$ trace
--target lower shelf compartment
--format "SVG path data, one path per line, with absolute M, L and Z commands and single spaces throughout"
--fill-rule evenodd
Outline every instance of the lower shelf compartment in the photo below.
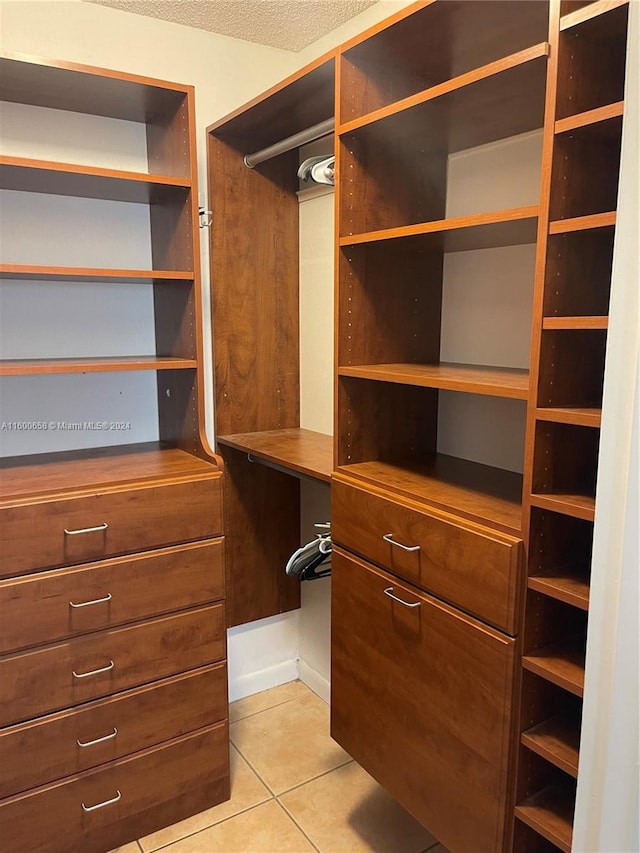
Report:
M 521 743 L 528 748 L 575 778 L 578 771 L 578 760 L 580 736 L 580 718 L 570 718 L 566 713 L 551 718 L 530 728 L 521 735 Z
M 404 465 L 379 461 L 365 462 L 341 466 L 338 471 L 367 483 L 388 489 L 411 499 L 424 501 L 428 505 L 453 512 L 462 517 L 482 523 L 488 523 L 507 533 L 519 536 L 521 527 L 521 501 L 522 477 L 516 473 L 442 454 L 435 454 L 421 464 Z
M 570 853 L 572 840 L 573 818 L 575 807 L 575 791 L 573 786 L 552 785 L 543 789 L 516 806 L 515 813 L 517 818 L 555 845 L 565 853 Z
M 584 637 L 574 637 L 536 650 L 523 658 L 523 667 L 577 696 L 582 697 L 584 688 L 585 654 L 585 644 Z

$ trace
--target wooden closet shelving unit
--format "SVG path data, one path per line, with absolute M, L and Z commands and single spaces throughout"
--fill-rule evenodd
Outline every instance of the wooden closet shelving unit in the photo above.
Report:
M 571 847 L 576 778 L 578 771 L 590 569 L 605 357 L 622 128 L 628 3 L 603 1 L 560 5 L 560 17 L 551 20 L 556 51 L 549 91 L 549 117 L 545 133 L 545 170 L 542 194 L 536 302 L 534 312 L 528 431 L 529 462 L 526 471 L 524 514 L 529 553 L 523 649 L 520 723 L 521 743 L 518 765 L 515 850 L 539 850 L 547 842 L 568 853 Z
M 0 836 L 6 853 L 65 853 L 73 849 L 103 853 L 229 798 L 229 777 L 222 518 L 222 460 L 209 449 L 205 429 L 193 88 L 107 70 L 10 53 L 0 56 L 0 99 L 12 103 L 139 123 L 146 138 L 148 173 L 12 156 L 0 157 L 0 188 L 14 192 L 43 193 L 148 205 L 150 261 L 149 269 L 121 269 L 114 251 L 114 268 L 13 263 L 11 240 L 3 241 L 2 288 L 18 281 L 27 299 L 31 283 L 57 282 L 57 293 L 71 302 L 88 282 L 111 290 L 127 312 L 129 285 L 152 285 L 155 352 L 149 354 L 3 359 L 0 374 L 13 384 L 43 375 L 109 373 L 149 371 L 157 373 L 157 441 L 22 455 L 0 460 L 0 675 L 4 693 L 0 720 Z M 95 404 L 83 391 L 74 399 L 74 413 L 81 409 L 90 430 Z M 42 400 L 44 429 L 61 418 L 45 411 L 51 401 Z M 72 250 L 83 223 L 63 235 Z M 37 335 L 24 311 L 24 334 L 29 340 Z M 3 421 L 20 421 L 20 415 L 3 406 Z M 73 311 L 69 311 L 69 327 L 59 331 L 73 337 Z M 113 385 L 114 404 L 120 391 Z
M 331 52 L 208 128 L 209 203 L 214 215 L 211 231 L 212 310 L 214 347 L 216 439 L 227 469 L 226 516 L 228 625 L 234 626 L 300 607 L 299 581 L 285 576 L 284 565 L 300 543 L 300 477 L 329 482 L 333 465 L 331 436 L 300 428 L 299 256 L 298 148 L 294 148 L 249 169 L 243 158 L 334 116 L 335 55 Z

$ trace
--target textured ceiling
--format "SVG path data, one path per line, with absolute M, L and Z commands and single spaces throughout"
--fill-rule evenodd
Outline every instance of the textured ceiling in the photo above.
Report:
M 84 0 L 96 4 L 150 17 L 158 18 L 180 24 L 296 52 L 372 5 L 378 0 Z

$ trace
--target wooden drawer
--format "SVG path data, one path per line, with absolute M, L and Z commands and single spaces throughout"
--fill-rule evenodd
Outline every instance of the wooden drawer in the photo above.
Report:
M 516 607 L 520 578 L 521 540 L 435 510 L 427 510 L 415 504 L 404 504 L 372 491 L 346 484 L 335 478 L 332 483 L 332 539 L 336 542 L 462 609 L 513 635 L 517 632 Z
M 102 853 L 136 837 L 142 836 L 214 805 L 228 798 L 229 755 L 228 750 L 228 725 L 223 723 L 144 751 L 57 783 L 0 802 L 0 836 L 4 853 Z M 85 810 L 113 800 L 117 801 L 92 810 Z
M 103 562 L 0 581 L 0 654 L 102 629 L 221 599 L 224 592 L 223 540 L 219 539 L 113 559 Z
M 515 641 L 360 560 L 334 549 L 332 559 L 332 658 L 331 735 L 449 850 L 493 853 L 502 849 L 507 811 L 509 752 L 515 655 Z M 407 604 L 393 600 L 392 594 Z
M 3 701 L 0 707 L 0 726 L 32 718 L 221 660 L 225 657 L 224 606 L 217 604 L 121 628 L 111 629 L 31 651 L 20 653 L 0 659 L 0 681 Z
M 221 481 L 218 475 L 194 481 L 100 489 L 71 497 L 42 499 L 0 508 L 0 576 L 18 575 L 37 569 L 58 567 L 96 560 L 108 557 L 219 536 L 222 532 Z
M 0 799 L 97 766 L 223 720 L 227 717 L 226 665 L 222 663 L 119 694 L 113 698 L 98 700 L 79 707 L 27 723 L 0 730 Z

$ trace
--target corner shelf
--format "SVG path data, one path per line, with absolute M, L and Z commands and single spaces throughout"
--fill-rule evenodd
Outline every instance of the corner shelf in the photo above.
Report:
M 566 853 L 571 853 L 573 815 L 575 808 L 574 794 L 569 790 L 559 786 L 549 786 L 529 798 L 515 808 L 516 817 Z
M 530 576 L 528 580 L 528 588 L 544 594 L 548 596 L 586 611 L 588 611 L 590 587 L 589 583 L 583 579 L 585 574 L 568 568 L 554 571 L 547 574 Z
M 330 482 L 333 468 L 333 440 L 331 436 L 304 429 L 292 428 L 232 435 L 218 436 L 217 440 L 219 444 L 244 452 L 257 459 L 286 470 L 294 474 L 298 474 L 325 482 Z
M 190 283 L 194 282 L 194 273 L 187 271 L 165 270 L 128 270 L 101 268 L 67 267 L 13 264 L 0 264 L 0 280 L 57 281 L 96 282 L 117 284 L 122 283 L 129 284 Z
M 585 650 L 584 637 L 579 638 L 570 638 L 536 650 L 524 656 L 522 662 L 524 668 L 579 697 L 583 696 L 584 682 Z
M 541 407 L 536 410 L 536 418 L 540 420 L 571 425 L 584 426 L 598 428 L 601 426 L 601 422 L 602 412 L 601 408 L 553 407 Z
M 589 521 L 594 521 L 595 515 L 595 498 L 590 496 L 577 494 L 542 494 L 538 493 L 531 496 L 531 504 L 535 506 Z
M 198 360 L 170 357 L 142 356 L 133 357 L 102 357 L 80 358 L 40 359 L 8 359 L 0 362 L 0 376 L 17 376 L 55 374 L 88 373 L 155 370 L 196 369 Z
M 529 387 L 529 375 L 527 370 L 446 363 L 427 365 L 404 363 L 396 364 L 377 364 L 339 367 L 337 375 L 342 376 L 462 392 L 524 400 L 528 399 Z
M 146 203 L 173 196 L 181 191 L 185 194 L 192 185 L 189 179 L 80 165 L 37 160 L 26 158 L 1 156 L 0 161 L 0 188 L 4 189 L 107 200 Z
M 362 244 L 402 238 L 421 238 L 426 242 L 425 248 L 453 252 L 534 243 L 536 239 L 537 227 L 538 205 L 433 221 L 340 237 L 339 245 L 344 247 Z
M 580 729 L 579 720 L 562 715 L 558 715 L 534 726 L 521 734 L 521 743 L 526 747 L 573 777 L 577 779 L 580 735 Z

